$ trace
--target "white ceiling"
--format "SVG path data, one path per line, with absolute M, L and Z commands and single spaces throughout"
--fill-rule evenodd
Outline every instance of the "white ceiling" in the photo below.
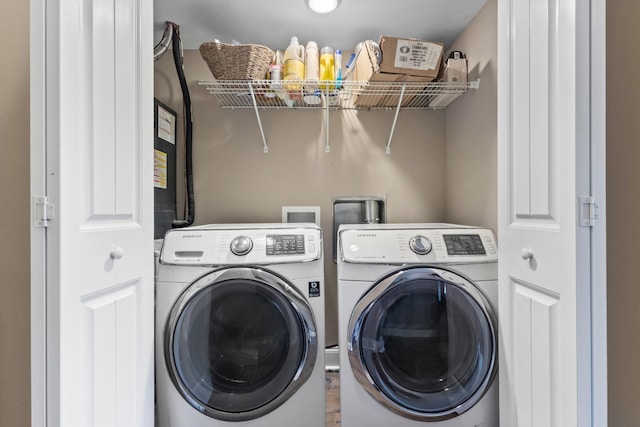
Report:
M 381 35 L 412 38 L 445 43 L 446 50 L 488 0 L 341 0 L 337 10 L 328 14 L 316 14 L 307 7 L 304 0 L 154 0 L 154 18 L 155 44 L 160 40 L 167 20 L 178 24 L 185 49 L 197 49 L 201 43 L 216 39 L 226 43 L 236 40 L 242 43 L 253 43 L 265 45 L 273 49 L 286 49 L 291 36 L 297 36 L 303 45 L 310 40 L 316 41 L 319 46 L 330 46 L 336 49 L 353 50 L 357 43 L 368 39 L 377 41 Z

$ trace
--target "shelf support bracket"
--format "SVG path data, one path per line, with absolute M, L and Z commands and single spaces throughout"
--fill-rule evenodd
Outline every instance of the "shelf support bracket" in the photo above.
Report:
M 254 108 L 258 124 L 262 139 L 263 143 L 263 149 L 264 153 L 268 153 L 268 147 L 264 133 L 263 127 L 261 121 L 259 111 L 257 105 L 256 98 L 252 83 L 249 83 L 249 87 Z
M 392 125 L 391 131 L 389 136 L 388 143 L 386 147 L 386 154 L 389 155 L 390 153 L 390 148 L 397 120 L 401 107 L 406 86 L 406 83 L 403 83 L 402 86 L 401 91 L 395 113 L 394 118 Z
M 329 120 L 330 122 L 329 116 L 330 110 L 329 106 L 330 102 L 329 92 L 328 85 L 327 88 L 325 92 L 325 109 L 326 113 L 325 122 L 325 134 L 326 138 L 325 143 L 325 153 L 330 153 L 329 134 Z

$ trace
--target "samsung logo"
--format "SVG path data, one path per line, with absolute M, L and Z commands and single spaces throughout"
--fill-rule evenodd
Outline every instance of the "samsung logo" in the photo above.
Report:
M 359 233 L 358 232 L 357 237 L 377 237 L 377 234 L 375 233 Z
M 181 237 L 185 239 L 197 238 L 201 238 L 204 236 L 200 234 L 185 234 Z

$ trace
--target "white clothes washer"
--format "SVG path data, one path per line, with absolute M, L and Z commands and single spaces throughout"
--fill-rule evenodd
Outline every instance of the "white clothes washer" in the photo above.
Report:
M 497 248 L 494 236 L 490 230 L 450 224 L 373 224 L 369 225 L 342 225 L 338 232 L 339 255 L 337 260 L 340 368 L 341 427 L 401 426 L 460 427 L 495 427 L 499 425 L 497 366 Z
M 324 304 L 324 275 L 322 234 L 317 224 L 264 224 L 210 225 L 171 230 L 166 233 L 159 260 L 156 285 L 156 406 L 158 427 L 247 427 L 296 426 L 304 419 L 304 426 L 325 427 Z

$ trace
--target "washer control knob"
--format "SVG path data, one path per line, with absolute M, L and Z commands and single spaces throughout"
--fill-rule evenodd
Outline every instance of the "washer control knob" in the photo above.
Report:
M 432 248 L 432 243 L 427 237 L 420 235 L 411 238 L 409 242 L 409 246 L 412 251 L 419 255 L 425 255 L 431 252 Z
M 232 240 L 230 245 L 230 249 L 232 253 L 238 256 L 243 256 L 247 254 L 252 250 L 253 246 L 253 242 L 249 237 L 245 236 L 238 236 Z

